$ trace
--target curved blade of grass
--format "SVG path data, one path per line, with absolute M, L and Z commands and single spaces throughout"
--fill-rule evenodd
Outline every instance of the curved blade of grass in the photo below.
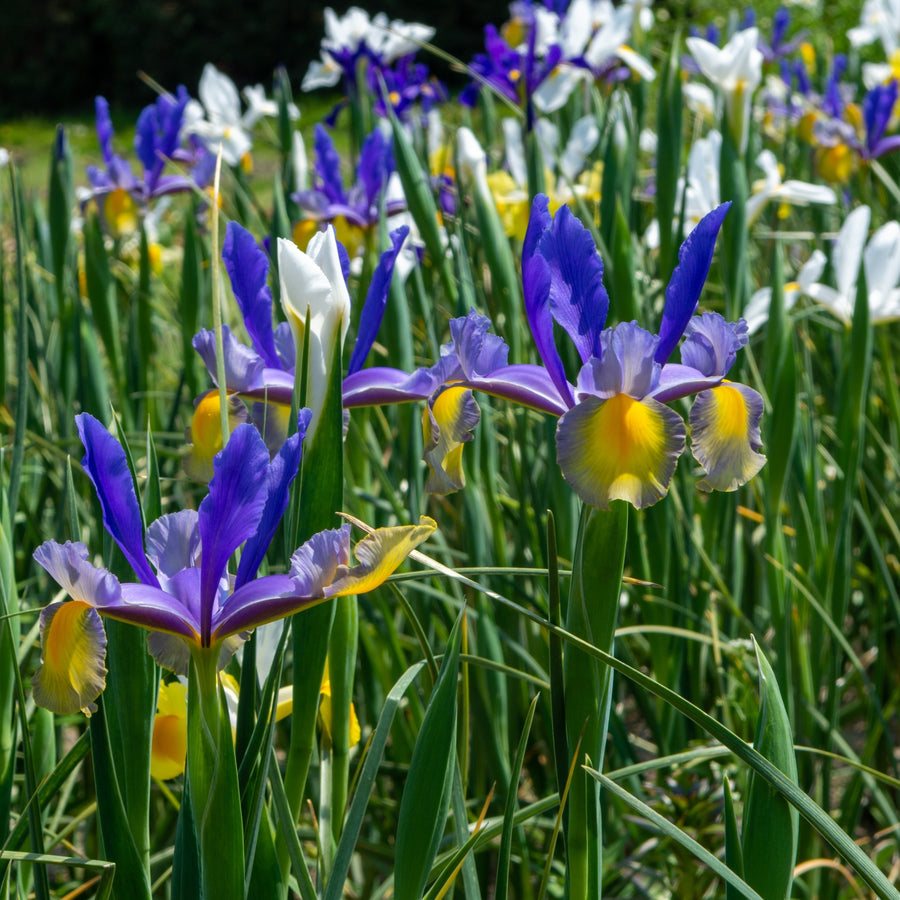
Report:
M 375 731 L 370 741 L 361 773 L 357 782 L 356 792 L 350 805 L 341 837 L 334 856 L 332 868 L 325 889 L 324 900 L 340 900 L 348 875 L 353 853 L 361 829 L 365 811 L 386 746 L 394 716 L 406 691 L 425 666 L 425 662 L 419 662 L 410 667 L 396 682 L 386 697 Z
M 724 806 L 723 813 L 725 833 L 725 863 L 738 877 L 744 878 L 743 856 L 740 840 L 740 835 L 735 814 L 729 779 L 725 777 L 723 786 L 724 794 Z M 736 900 L 737 892 L 729 882 L 726 886 L 726 900 Z
M 450 890 L 454 880 L 459 873 L 472 850 L 478 842 L 485 817 L 493 796 L 493 786 L 489 791 L 481 812 L 477 820 L 474 824 L 472 833 L 447 862 L 443 870 L 429 890 L 424 896 L 423 900 L 442 900 Z
M 797 854 L 797 811 L 752 771 L 744 805 L 741 841 L 744 863 L 744 878 L 767 900 L 782 900 L 790 896 L 792 875 Z M 794 755 L 794 740 L 790 721 L 772 668 L 758 645 L 754 642 L 759 673 L 760 700 L 754 745 L 758 751 L 775 765 L 796 784 L 797 780 L 797 761 Z
M 605 788 L 646 819 L 657 830 L 689 851 L 701 862 L 713 871 L 741 896 L 753 900 L 765 900 L 761 896 L 709 851 L 662 816 L 616 783 L 596 770 L 584 767 L 588 774 L 595 779 Z
M 451 792 L 456 742 L 458 660 L 460 650 L 461 624 L 466 611 L 463 607 L 448 638 L 448 647 L 417 738 L 400 804 L 397 826 L 394 892 L 395 900 L 418 900 L 422 894 L 445 827 Z
M 506 900 L 508 893 L 509 869 L 511 855 L 515 813 L 518 807 L 518 786 L 535 710 L 541 694 L 537 694 L 532 701 L 526 716 L 508 786 L 503 820 L 504 824 L 502 833 L 498 860 L 495 891 L 495 900 Z
M 10 851 L 1 851 L 0 859 L 10 861 L 35 863 L 42 867 L 51 865 L 56 866 L 74 866 L 91 870 L 99 870 L 100 874 L 96 892 L 93 896 L 98 900 L 107 900 L 111 896 L 113 880 L 116 868 L 115 864 L 109 861 L 33 853 Z
M 657 682 L 639 670 L 548 621 L 541 616 L 418 551 L 413 551 L 409 557 L 455 580 L 483 593 L 573 645 L 592 655 L 643 689 L 667 703 L 729 749 L 732 753 L 756 772 L 786 799 L 839 854 L 856 869 L 860 876 L 881 900 L 900 900 L 900 893 L 872 861 L 823 809 L 767 759 L 720 722 L 673 690 Z

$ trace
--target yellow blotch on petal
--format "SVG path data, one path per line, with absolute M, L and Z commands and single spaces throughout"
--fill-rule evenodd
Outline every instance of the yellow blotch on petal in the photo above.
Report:
M 489 174 L 486 179 L 507 236 L 523 240 L 526 232 L 530 213 L 530 203 L 526 192 L 521 189 L 506 171 L 498 171 Z
M 829 182 L 843 184 L 848 182 L 855 168 L 856 160 L 852 150 L 846 145 L 840 144 L 833 147 L 819 147 L 815 154 L 815 163 L 820 174 Z
M 360 563 L 355 567 L 338 571 L 338 576 L 326 590 L 326 597 L 340 596 L 362 593 L 375 589 L 387 579 L 415 548 L 433 534 L 437 527 L 435 520 L 422 515 L 418 525 L 379 528 L 357 543 L 354 553 Z
M 464 444 L 472 439 L 472 431 L 480 419 L 480 412 L 470 389 L 452 385 L 443 389 L 426 405 L 423 416 L 424 459 L 431 471 L 424 489 L 430 493 L 446 494 L 459 489 L 466 485 L 462 466 L 462 453 Z
M 814 132 L 814 125 L 821 115 L 818 111 L 809 111 L 802 116 L 799 122 L 797 129 L 798 137 L 806 143 L 814 145 L 817 143 Z
M 590 397 L 561 417 L 557 434 L 557 458 L 565 478 L 585 502 L 599 508 L 607 508 L 612 500 L 622 499 L 639 508 L 653 504 L 665 495 L 678 458 L 683 449 L 685 440 L 684 424 L 678 414 L 652 399 L 637 400 L 625 394 L 620 394 L 606 400 Z
M 328 749 L 332 746 L 332 710 L 330 676 L 327 660 L 320 689 L 320 700 L 318 714 L 319 723 L 322 730 L 323 742 Z M 361 731 L 354 705 L 351 702 L 349 718 L 349 747 L 353 747 L 360 741 Z
M 148 246 L 148 256 L 151 269 L 154 274 L 161 274 L 163 270 L 163 249 L 161 245 L 157 243 L 150 243 Z
M 314 219 L 306 218 L 299 221 L 294 227 L 292 233 L 292 241 L 299 247 L 306 247 L 316 232 L 320 230 L 319 222 Z
M 132 197 L 124 188 L 116 188 L 107 194 L 103 200 L 103 217 L 111 234 L 117 238 L 135 232 L 138 227 L 138 213 L 137 206 Z
M 187 744 L 187 687 L 180 682 L 176 681 L 167 684 L 161 683 L 153 727 L 150 770 L 152 776 L 159 780 L 170 780 L 182 774 L 185 768 Z
M 332 220 L 332 224 L 335 230 L 335 236 L 340 243 L 345 247 L 350 258 L 354 258 L 364 248 L 365 240 L 365 231 L 358 226 L 349 222 L 343 215 L 339 215 Z
M 208 482 L 213 474 L 213 458 L 223 447 L 222 427 L 220 413 L 221 405 L 219 391 L 214 389 L 206 393 L 196 404 L 189 431 L 190 446 L 183 462 L 184 470 L 189 477 L 202 482 Z M 229 426 L 230 431 L 247 418 L 246 410 L 238 397 L 234 395 L 227 395 Z
M 816 61 L 816 53 L 814 47 L 808 42 L 803 41 L 800 45 L 799 50 L 803 61 L 807 69 L 811 71 L 814 70 Z
M 765 465 L 765 457 L 758 452 L 761 445 L 758 426 L 762 411 L 762 400 L 757 393 L 746 387 L 726 382 L 701 393 L 694 402 L 690 417 L 692 432 L 692 450 L 695 457 L 708 474 L 697 485 L 704 490 L 733 491 L 748 481 Z
M 85 601 L 72 600 L 51 604 L 42 612 L 40 624 L 42 655 L 42 662 L 33 679 L 33 693 L 36 704 L 58 714 L 69 714 L 81 711 L 88 715 L 96 708 L 94 702 L 104 688 L 107 671 L 105 664 L 106 637 L 97 611 Z

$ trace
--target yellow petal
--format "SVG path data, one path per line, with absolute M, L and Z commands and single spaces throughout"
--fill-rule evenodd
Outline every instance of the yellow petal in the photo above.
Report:
M 761 448 L 759 425 L 764 403 L 758 393 L 743 385 L 727 382 L 717 387 L 701 392 L 693 404 L 690 415 L 693 454 L 708 475 L 697 484 L 703 490 L 733 491 L 748 481 L 765 465 L 765 457 L 757 451 Z
M 42 662 L 33 679 L 33 693 L 36 704 L 59 714 L 70 714 L 81 710 L 87 715 L 96 708 L 93 702 L 104 689 L 107 671 L 105 663 L 106 638 L 99 615 L 93 607 L 83 601 L 73 600 L 52 604 L 43 610 L 40 621 Z
M 151 750 L 151 775 L 158 780 L 168 780 L 176 777 L 184 772 L 187 746 L 187 717 L 186 686 L 177 680 L 168 684 L 161 683 L 157 705 L 157 713 L 154 720 Z
M 381 585 L 407 557 L 411 551 L 436 531 L 436 521 L 423 515 L 418 525 L 379 528 L 358 543 L 355 548 L 355 554 L 360 564 L 350 569 L 345 569 L 325 591 L 326 597 L 342 596 L 370 591 Z
M 637 400 L 625 394 L 619 394 L 605 400 L 591 396 L 561 417 L 557 431 L 557 460 L 567 481 L 587 504 L 604 509 L 615 499 L 625 500 L 639 509 L 655 503 L 665 495 L 679 456 L 685 445 L 684 423 L 674 411 L 652 399 Z
M 137 207 L 131 195 L 123 188 L 116 188 L 108 193 L 103 200 L 103 217 L 112 236 L 117 238 L 135 232 L 138 226 L 138 216 Z
M 432 471 L 424 489 L 430 493 L 446 494 L 459 489 L 466 484 L 462 466 L 462 450 L 465 443 L 472 440 L 472 432 L 480 418 L 480 412 L 470 390 L 459 386 L 450 386 L 442 389 L 428 401 L 423 415 L 424 459 Z
M 213 475 L 213 457 L 223 448 L 220 408 L 220 396 L 218 390 L 214 389 L 202 396 L 196 404 L 189 431 L 190 445 L 183 462 L 185 473 L 192 479 L 207 483 Z M 231 432 L 247 417 L 246 409 L 236 395 L 227 395 L 229 426 Z

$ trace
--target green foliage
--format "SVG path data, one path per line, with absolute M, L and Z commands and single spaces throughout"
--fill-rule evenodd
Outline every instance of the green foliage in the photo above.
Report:
M 297 615 L 274 641 L 260 629 L 227 668 L 241 688 L 228 709 L 207 659 L 190 683 L 188 774 L 162 784 L 149 777 L 160 671 L 146 652 L 145 632 L 108 621 L 108 685 L 91 720 L 34 709 L 28 684 L 40 661 L 39 609 L 58 597 L 31 554 L 45 538 L 80 540 L 124 581 L 133 576 L 108 538 L 74 438 L 73 413 L 86 410 L 108 422 L 112 404 L 146 522 L 199 504 L 203 494 L 180 467 L 193 399 L 213 387 L 191 339 L 211 324 L 212 297 L 237 340 L 248 338 L 219 269 L 206 196 L 175 196 L 155 225 L 112 239 L 93 205 L 77 206 L 74 191 L 99 152 L 72 75 L 52 100 L 77 105 L 84 119 L 60 131 L 36 121 L 0 124 L 0 142 L 15 159 L 0 185 L 0 881 L 10 895 L 64 898 L 96 875 L 98 896 L 384 898 L 600 896 L 757 897 L 896 898 L 899 763 L 895 757 L 900 441 L 897 325 L 871 322 L 866 271 L 861 271 L 849 329 L 807 296 L 792 306 L 794 275 L 816 247 L 831 258 L 820 282 L 832 286 L 838 262 L 830 242 L 844 215 L 836 209 L 768 206 L 753 224 L 745 203 L 758 189 L 755 153 L 771 147 L 790 178 L 818 180 L 814 152 L 791 131 L 778 138 L 762 114 L 743 157 L 726 134 L 718 174 L 721 199 L 733 201 L 699 307 L 740 315 L 755 288 L 772 287 L 768 316 L 727 376 L 760 390 L 766 467 L 732 494 L 698 494 L 696 462 L 682 456 L 666 500 L 647 510 L 583 510 L 555 463 L 555 418 L 481 395 L 479 423 L 462 453 L 466 487 L 444 498 L 425 495 L 422 403 L 342 410 L 342 378 L 378 253 L 395 223 L 384 212 L 348 282 L 353 305 L 346 353 L 334 346 L 322 418 L 261 572 L 284 574 L 299 543 L 348 512 L 374 527 L 434 516 L 440 526 L 409 573 L 371 594 L 324 603 Z M 601 250 L 613 320 L 657 326 L 688 215 L 682 178 L 692 143 L 710 127 L 688 105 L 682 61 L 685 4 L 670 4 L 636 47 L 660 70 L 654 85 L 597 83 L 550 116 L 563 147 L 576 120 L 590 111 L 601 134 L 579 180 L 556 177 L 533 131 L 524 138 L 529 193 L 570 182 L 571 204 Z M 457 181 L 451 204 L 435 188 L 422 124 L 389 124 L 420 260 L 405 279 L 395 276 L 369 365 L 412 370 L 433 365 L 450 336 L 447 320 L 472 308 L 492 315 L 516 365 L 540 363 L 522 307 L 521 245 L 491 193 Z M 224 172 L 219 223 L 238 215 L 258 239 L 292 234 L 298 215 L 291 150 L 295 126 L 307 136 L 334 100 L 298 95 L 303 57 L 276 76 L 277 120 L 261 125 L 254 172 Z M 180 16 L 139 3 L 130 21 L 94 9 L 97 33 L 115 35 L 134 51 L 110 63 L 110 78 L 133 82 L 134 66 L 145 65 L 163 86 L 195 85 L 201 63 L 198 8 Z M 300 13 L 265 4 L 219 45 L 215 62 L 239 42 L 230 75 L 267 81 L 272 58 L 262 34 L 288 33 Z M 503 157 L 500 123 L 509 106 L 487 92 L 475 111 L 442 107 L 448 165 L 460 121 L 479 134 L 492 174 Z M 900 170 L 891 155 L 854 173 L 846 197 L 871 205 L 873 228 L 891 218 Z M 820 16 L 794 9 L 827 69 L 830 39 L 858 21 L 859 10 L 832 4 Z M 152 28 L 137 42 L 138 27 L 166 19 L 191 60 L 184 79 L 138 59 L 148 47 L 168 66 Z M 368 94 L 338 120 L 335 142 L 349 165 L 373 113 Z M 79 10 L 63 48 L 54 9 L 46 22 L 46 47 L 63 63 L 89 46 Z M 119 121 L 122 104 L 153 99 L 118 87 L 110 92 L 123 154 L 134 125 Z M 320 738 L 320 692 L 327 655 L 331 680 L 331 741 Z M 50 70 L 23 64 L 2 102 L 32 73 L 40 95 Z M 693 3 L 694 20 L 730 26 L 724 10 Z M 582 360 L 560 341 L 560 355 L 573 384 Z M 438 24 L 446 10 L 389 12 Z M 291 719 L 275 721 L 282 686 L 291 694 Z M 293 406 L 304 405 L 310 380 L 301 366 Z M 768 2 L 756 9 L 765 34 L 776 6 Z M 652 218 L 660 224 L 658 249 L 644 238 Z M 653 154 L 639 140 L 644 126 L 657 132 Z M 361 723 L 362 740 L 351 746 L 351 714 Z M 287 115 L 292 99 L 304 108 L 298 126 Z M 280 323 L 275 265 L 268 280 Z M 33 34 L 37 4 L 20 27 Z M 746 642 L 758 634 L 755 665 Z M 1 66 L 23 52 L 16 41 Z

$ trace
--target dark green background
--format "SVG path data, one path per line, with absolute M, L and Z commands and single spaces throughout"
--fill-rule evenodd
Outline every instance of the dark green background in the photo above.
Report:
M 210 61 L 231 76 L 239 86 L 260 82 L 270 89 L 273 71 L 280 63 L 287 67 L 296 91 L 310 60 L 318 56 L 319 43 L 324 34 L 323 11 L 327 3 L 312 3 L 301 0 L 259 0 L 249 3 L 236 0 L 3 0 L 0 4 L 0 114 L 4 117 L 49 113 L 92 111 L 93 96 L 103 93 L 114 107 L 140 107 L 154 99 L 154 94 L 136 75 L 141 70 L 170 90 L 182 82 L 194 96 L 203 64 Z M 441 49 L 467 60 L 483 46 L 482 30 L 487 21 L 501 22 L 508 16 L 506 0 L 453 0 L 438 4 L 381 1 L 377 4 L 361 4 L 374 14 L 381 8 L 392 18 L 423 22 L 438 28 Z M 433 57 L 428 64 L 442 78 L 448 75 L 445 64 Z M 343 13 L 350 4 L 335 4 L 336 12 Z

